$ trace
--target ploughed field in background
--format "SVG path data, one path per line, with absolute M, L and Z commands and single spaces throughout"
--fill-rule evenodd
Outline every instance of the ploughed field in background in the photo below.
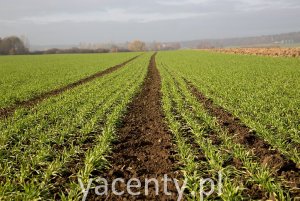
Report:
M 289 57 L 300 57 L 300 48 L 219 48 L 215 49 L 212 49 L 212 51 L 227 53 L 239 54 L 254 55 L 272 56 L 276 57 L 280 56 Z

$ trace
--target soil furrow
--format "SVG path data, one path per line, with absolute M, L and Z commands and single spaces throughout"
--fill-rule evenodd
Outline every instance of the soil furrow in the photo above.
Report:
M 164 122 L 161 104 L 161 81 L 158 69 L 156 68 L 155 57 L 155 53 L 151 58 L 148 68 L 148 72 L 142 87 L 141 91 L 133 100 L 129 106 L 127 112 L 122 121 L 117 131 L 118 140 L 113 144 L 113 148 L 110 160 L 111 168 L 101 176 L 107 179 L 110 186 L 115 178 L 123 178 L 126 184 L 129 179 L 134 178 L 138 178 L 141 182 L 141 187 L 135 189 L 141 195 L 131 195 L 127 192 L 126 185 L 119 182 L 116 188 L 118 192 L 124 191 L 124 194 L 120 196 L 116 195 L 110 190 L 107 196 L 101 197 L 94 194 L 90 194 L 90 200 L 177 200 L 177 195 L 175 186 L 169 184 L 167 190 L 173 195 L 165 195 L 163 187 L 165 183 L 161 180 L 166 173 L 169 178 L 179 178 L 179 172 L 176 166 L 174 155 L 174 149 L 171 136 Z M 150 179 L 154 178 L 158 180 L 158 196 L 156 193 L 154 183 L 150 184 L 148 188 L 148 195 L 145 195 L 145 179 Z
M 20 108 L 21 107 L 27 107 L 29 108 L 34 106 L 45 99 L 58 95 L 66 91 L 74 88 L 78 86 L 89 82 L 97 78 L 113 72 L 124 66 L 135 59 L 141 55 L 138 55 L 120 64 L 118 64 L 105 70 L 98 72 L 87 77 L 81 79 L 75 82 L 69 84 L 60 88 L 52 90 L 31 98 L 30 99 L 18 102 L 11 106 L 5 108 L 1 108 L 0 111 L 0 119 L 2 118 L 6 118 L 12 115 L 16 109 Z
M 244 124 L 242 123 L 240 119 L 234 116 L 230 113 L 220 106 L 214 104 L 212 100 L 208 98 L 203 94 L 189 81 L 185 80 L 189 88 L 192 93 L 202 104 L 209 114 L 217 118 L 218 123 L 222 128 L 227 130 L 229 134 L 233 135 L 236 143 L 242 144 L 247 148 L 251 150 L 253 154 L 257 157 L 260 163 L 267 166 L 272 170 L 273 174 L 279 178 L 283 178 L 285 183 L 288 187 L 292 188 L 291 193 L 295 195 L 299 195 L 300 181 L 300 171 L 296 164 L 292 161 L 288 159 L 276 149 L 272 148 L 272 146 L 262 139 L 256 135 L 255 131 L 252 130 Z
M 250 195 L 252 199 L 267 199 L 266 195 L 262 190 L 258 188 L 258 186 L 247 182 L 245 177 L 239 177 L 240 182 L 246 186 L 247 188 L 243 189 L 242 196 L 247 199 Z M 199 153 L 202 153 L 201 161 L 207 161 L 207 159 L 204 154 L 200 147 L 196 141 L 197 141 L 189 126 L 186 126 L 186 131 L 182 134 L 186 134 L 184 136 L 193 147 L 195 150 L 199 150 Z M 242 162 L 238 159 L 231 156 L 228 160 L 223 163 L 221 167 L 226 168 L 231 165 L 233 167 L 237 170 L 242 171 L 243 171 L 243 167 Z M 212 130 L 208 130 L 206 138 L 210 140 L 211 140 L 213 146 L 220 146 L 222 142 L 222 141 L 216 132 Z M 178 118 L 183 126 L 189 124 L 181 117 Z M 179 86 L 180 85 L 173 75 L 171 75 L 172 78 L 175 84 L 175 86 Z M 186 96 L 181 92 L 179 88 L 177 88 L 182 97 Z M 228 153 L 223 150 L 222 154 L 226 155 L 230 153 Z M 194 112 L 192 108 L 188 108 L 192 114 Z M 173 103 L 174 105 L 173 109 L 174 108 L 176 108 L 175 103 Z M 175 114 L 179 114 L 176 110 Z M 167 68 L 166 71 L 168 71 Z M 171 74 L 170 71 L 169 74 Z M 176 115 L 179 116 L 181 115 Z

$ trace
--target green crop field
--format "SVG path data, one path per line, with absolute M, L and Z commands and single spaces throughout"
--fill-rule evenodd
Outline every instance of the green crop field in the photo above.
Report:
M 98 54 L 22 56 L 10 56 L 0 57 L 0 108 L 3 112 L 0 117 L 0 200 L 92 200 L 96 200 L 97 182 L 92 184 L 88 192 L 84 192 L 78 178 L 87 187 L 90 178 L 105 177 L 110 181 L 116 178 L 121 178 L 127 181 L 133 178 L 162 178 L 164 174 L 170 174 L 179 180 L 187 182 L 183 200 L 203 200 L 203 188 L 207 193 L 211 187 L 212 192 L 205 194 L 204 200 L 296 200 L 300 193 L 300 58 L 293 58 L 238 55 L 201 51 L 187 51 L 167 51 L 163 52 Z M 139 56 L 119 68 L 63 91 L 28 105 L 19 105 L 21 101 L 39 97 L 43 93 L 62 87 L 131 59 Z M 156 191 L 152 185 L 149 195 L 141 190 L 141 200 L 166 198 L 162 190 Z M 109 200 L 122 199 L 111 193 L 99 195 L 100 200 Z M 201 184 L 202 178 L 211 178 L 211 182 L 221 182 L 221 187 L 208 182 Z M 12 113 L 4 113 L 8 106 L 16 106 Z M 127 188 L 121 185 L 117 187 L 119 191 Z M 135 188 L 142 188 L 147 185 L 143 183 Z M 134 200 L 127 196 L 127 200 Z
M 69 54 L 62 55 L 43 55 L 21 56 L 0 56 L 0 92 L 1 90 L 0 99 L 0 108 L 9 106 L 13 104 L 30 98 L 52 89 L 58 88 L 67 84 L 78 80 L 81 78 L 113 66 L 131 58 L 136 55 L 139 55 L 136 53 L 123 53 L 118 55 L 112 54 L 86 54 L 68 55 Z
M 179 75 L 190 81 L 203 93 L 210 98 L 212 98 L 216 104 L 220 105 L 241 119 L 272 145 L 279 149 L 282 153 L 287 154 L 290 159 L 297 163 L 300 159 L 299 150 L 295 149 L 300 143 L 300 109 L 300 59 L 276 58 L 245 56 L 238 56 L 209 53 L 185 52 L 162 53 L 159 62 L 163 65 L 167 66 L 170 70 L 176 71 Z
M 109 144 L 114 135 L 114 129 L 119 118 L 126 107 L 127 103 L 137 90 L 145 75 L 150 54 L 146 54 L 121 70 L 110 74 L 100 79 L 95 80 L 63 94 L 49 99 L 35 107 L 30 109 L 20 109 L 15 112 L 15 115 L 8 119 L 1 121 L 0 125 L 1 133 L 0 146 L 1 150 L 1 182 L 0 197 L 4 197 L 14 199 L 27 199 L 29 200 L 41 197 L 46 198 L 51 198 L 51 188 L 57 188 L 56 183 L 48 180 L 60 180 L 61 174 L 65 171 L 71 172 L 75 169 L 83 179 L 87 178 L 96 165 L 98 169 L 104 166 L 103 154 L 107 152 Z M 79 192 L 78 187 L 73 185 L 74 181 L 70 180 L 62 185 L 71 189 L 68 197 L 76 196 Z M 80 157 L 83 163 L 81 168 L 72 167 L 72 169 L 67 169 L 70 164 L 76 164 Z M 115 57 L 120 61 L 119 55 Z
M 265 141 L 299 166 L 300 149 L 299 145 L 300 127 L 300 93 L 300 59 L 294 59 L 228 55 L 204 52 L 184 51 L 180 52 L 159 53 L 157 62 L 163 77 L 164 108 L 171 129 L 176 135 L 176 139 L 181 146 L 181 157 L 186 166 L 186 171 L 191 181 L 190 185 L 193 190 L 193 181 L 198 177 L 209 174 L 213 170 L 226 170 L 226 179 L 228 188 L 221 197 L 225 200 L 247 197 L 245 193 L 249 184 L 259 186 L 267 192 L 276 194 L 281 201 L 286 199 L 290 196 L 283 190 L 289 182 L 273 171 L 279 171 L 275 166 L 273 170 L 266 167 L 268 161 L 275 158 L 258 158 L 246 144 L 236 144 L 236 136 L 230 135 L 228 130 L 220 127 L 214 117 L 210 116 L 189 91 L 186 82 L 190 82 L 215 103 L 223 107 L 251 128 L 251 132 Z M 183 136 L 186 128 L 192 133 L 194 142 L 201 148 L 201 153 L 196 152 L 191 145 L 186 143 L 190 140 Z M 194 163 L 195 157 L 200 154 L 204 155 L 208 160 L 204 163 Z M 232 157 L 242 163 L 242 167 L 229 164 L 224 166 Z M 219 139 L 214 147 L 215 138 Z M 274 161 L 279 163 L 283 161 Z

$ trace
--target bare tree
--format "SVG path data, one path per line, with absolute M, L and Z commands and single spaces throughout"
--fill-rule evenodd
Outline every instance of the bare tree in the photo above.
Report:
M 162 50 L 163 46 L 161 42 L 153 41 L 155 42 L 150 43 L 149 45 L 149 49 L 153 51 L 157 51 Z
M 135 40 L 133 41 L 128 44 L 128 49 L 131 51 L 144 51 L 146 50 L 146 46 L 145 43 L 139 40 Z

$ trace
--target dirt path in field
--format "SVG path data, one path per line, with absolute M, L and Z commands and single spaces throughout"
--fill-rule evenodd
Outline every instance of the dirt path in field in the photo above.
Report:
M 84 84 L 93 80 L 100 77 L 113 72 L 124 66 L 135 59 L 141 55 L 138 55 L 120 64 L 118 64 L 105 70 L 96 73 L 72 83 L 69 84 L 60 88 L 49 91 L 41 94 L 41 95 L 34 97 L 30 98 L 30 99 L 15 103 L 15 105 L 10 106 L 6 108 L 0 108 L 0 119 L 2 118 L 6 118 L 12 115 L 17 108 L 23 107 L 27 107 L 29 108 L 34 106 L 45 99 L 49 98 L 49 97 L 58 95 L 66 91 L 74 88 L 80 85 Z
M 175 185 L 168 185 L 168 190 L 173 195 L 164 195 L 162 178 L 165 173 L 170 178 L 179 178 L 179 172 L 176 168 L 175 160 L 173 156 L 174 152 L 171 135 L 168 131 L 163 119 L 161 104 L 161 80 L 155 61 L 155 53 L 151 58 L 147 75 L 143 84 L 141 92 L 137 95 L 129 106 L 128 111 L 123 120 L 122 124 L 116 133 L 118 137 L 118 141 L 113 144 L 113 149 L 110 161 L 111 167 L 102 177 L 108 179 L 110 185 L 113 179 L 118 178 L 125 179 L 125 185 L 130 178 L 138 178 L 141 182 L 141 188 L 135 188 L 136 192 L 140 192 L 140 195 L 133 196 L 129 194 L 124 184 L 118 182 L 117 191 L 126 191 L 122 196 L 113 195 L 110 186 L 109 191 L 108 197 L 100 197 L 92 194 L 91 200 L 177 200 L 177 195 Z M 153 178 L 158 179 L 159 192 L 157 196 L 154 182 L 149 184 L 149 194 L 145 196 L 145 184 L 144 182 L 146 178 L 150 179 Z
M 214 104 L 212 100 L 208 98 L 203 94 L 193 85 L 187 81 L 186 82 L 193 95 L 196 96 L 199 101 L 209 113 L 211 115 L 217 118 L 218 123 L 222 128 L 227 130 L 229 134 L 233 136 L 236 143 L 244 144 L 243 145 L 252 151 L 262 165 L 267 165 L 278 178 L 283 178 L 285 182 L 284 182 L 291 190 L 291 196 L 300 196 L 300 170 L 294 162 L 288 159 L 276 149 L 272 148 L 273 147 L 256 135 L 257 134 L 244 124 L 241 121 L 241 120 L 235 117 L 223 108 L 220 106 Z

